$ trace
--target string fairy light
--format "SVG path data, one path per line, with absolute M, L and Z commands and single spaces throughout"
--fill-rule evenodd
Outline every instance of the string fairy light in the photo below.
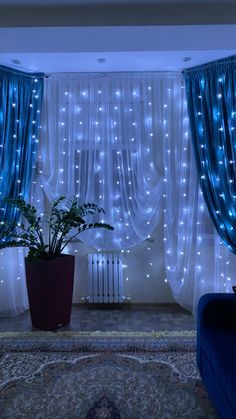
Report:
M 56 194 L 65 194 L 68 188 L 74 191 L 77 197 L 91 197 L 91 193 L 86 185 L 93 179 L 93 200 L 104 206 L 112 224 L 116 226 L 113 242 L 113 246 L 126 256 L 124 279 L 131 282 L 132 276 L 131 262 L 136 252 L 134 235 L 132 230 L 136 214 L 141 213 L 143 229 L 140 234 L 145 245 L 143 271 L 147 279 L 156 278 L 156 256 L 160 245 L 151 241 L 155 215 L 158 209 L 153 198 L 155 190 L 153 185 L 161 173 L 163 186 L 159 203 L 164 218 L 163 239 L 165 253 L 166 275 L 162 280 L 164 284 L 172 283 L 175 264 L 181 271 L 178 280 L 182 287 L 190 273 L 186 263 L 193 206 L 190 200 L 189 182 L 190 160 L 189 144 L 190 138 L 184 87 L 180 82 L 174 89 L 171 82 L 167 83 L 161 100 L 156 97 L 158 83 L 154 80 L 140 86 L 140 82 L 134 82 L 131 89 L 124 89 L 121 83 L 111 81 L 109 91 L 104 76 L 104 82 L 101 78 L 92 87 L 85 79 L 74 89 L 75 84 L 67 82 L 58 107 L 59 146 L 60 154 L 57 169 L 58 181 L 56 187 Z M 198 195 L 198 213 L 196 229 L 196 265 L 201 285 L 206 286 L 206 273 L 204 269 L 204 255 L 205 237 L 203 233 L 203 221 L 206 211 L 202 195 Z M 175 246 L 171 237 L 172 232 L 170 200 L 174 181 L 178 182 L 178 199 L 182 202 L 182 213 L 178 215 L 178 239 Z M 173 127 L 173 108 L 175 102 L 176 108 L 181 109 L 182 125 L 181 150 L 178 175 L 173 172 L 173 161 L 175 154 L 176 133 Z M 203 137 L 202 112 L 203 94 L 198 94 L 199 108 L 197 114 L 201 134 Z M 96 233 L 95 241 L 96 247 L 101 249 L 105 235 L 100 231 Z M 136 195 L 139 187 L 144 198 L 143 207 L 139 206 Z M 45 166 L 41 175 L 34 185 L 34 192 L 38 185 L 43 185 L 42 178 L 46 171 Z M 158 157 L 163 152 L 163 176 L 158 164 Z M 47 155 L 47 148 L 40 150 L 41 160 L 45 162 Z M 225 274 L 224 285 L 229 288 L 231 273 Z M 34 198 L 38 206 L 42 205 L 41 199 L 34 193 Z M 145 182 L 141 183 L 139 177 L 145 170 Z M 74 138 L 71 132 L 71 119 L 75 125 Z M 112 170 L 108 170 L 108 159 L 112 159 Z M 203 143 L 201 149 L 202 156 L 207 152 Z M 219 259 L 224 264 L 225 259 L 221 249 L 219 253 L 223 259 Z M 65 168 L 70 165 L 73 169 L 73 174 Z M 157 100 L 160 112 L 157 117 Z M 234 165 L 233 155 L 229 164 Z M 231 270 L 231 262 L 226 265 Z M 219 129 L 225 127 L 220 123 Z M 90 103 L 92 96 L 94 103 Z M 219 96 L 219 103 L 223 103 Z M 70 147 L 74 143 L 74 150 Z M 105 206 L 111 205 L 111 209 Z

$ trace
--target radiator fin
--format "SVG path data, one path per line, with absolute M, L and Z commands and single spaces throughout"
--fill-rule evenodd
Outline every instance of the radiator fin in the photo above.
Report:
M 123 293 L 123 261 L 121 253 L 93 253 L 88 255 L 88 263 L 89 267 L 88 271 L 89 275 L 89 301 L 92 303 L 120 303 L 124 302 Z

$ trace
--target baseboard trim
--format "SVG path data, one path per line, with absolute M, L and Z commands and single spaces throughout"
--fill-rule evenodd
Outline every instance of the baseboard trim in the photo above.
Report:
M 73 306 L 81 308 L 92 309 L 109 309 L 107 310 L 116 309 L 126 309 L 124 310 L 131 309 L 152 309 L 165 308 L 163 307 L 170 308 L 179 308 L 184 311 L 188 312 L 187 310 L 182 307 L 177 303 L 135 303 L 131 302 L 119 303 L 89 303 L 85 302 L 87 303 L 81 303 L 73 304 Z

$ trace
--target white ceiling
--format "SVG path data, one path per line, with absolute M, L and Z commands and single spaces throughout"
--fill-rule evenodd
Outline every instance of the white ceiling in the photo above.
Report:
M 0 62 L 1 64 L 27 71 L 32 71 L 48 73 L 87 72 L 119 72 L 170 71 L 178 71 L 217 59 L 236 54 L 236 49 L 231 51 L 177 51 L 159 51 L 151 52 L 147 51 L 133 52 L 134 51 L 126 52 L 70 53 L 36 53 L 0 54 Z M 18 59 L 21 63 L 17 66 L 13 60 Z M 100 63 L 96 60 L 102 58 L 107 61 Z M 185 57 L 191 57 L 190 61 L 184 62 Z
M 157 0 L 0 0 L 0 64 L 11 66 L 28 71 L 41 71 L 46 73 L 81 72 L 146 71 L 178 71 L 214 60 L 236 54 L 236 0 Z M 152 23 L 152 16 L 157 20 Z
M 177 71 L 214 60 L 236 54 L 236 25 L 195 25 L 193 26 L 172 26 L 92 27 L 28 28 L 0 28 L 0 63 L 6 65 L 30 71 L 41 71 L 46 73 L 63 72 L 101 72 L 124 71 Z M 100 57 L 106 60 L 101 63 L 97 62 Z M 15 64 L 15 60 L 19 60 L 19 64 Z M 186 57 L 191 60 L 185 61 Z

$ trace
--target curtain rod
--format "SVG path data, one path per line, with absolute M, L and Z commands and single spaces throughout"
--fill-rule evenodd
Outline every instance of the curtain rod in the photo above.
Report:
M 90 76 L 88 75 L 94 76 L 94 75 L 102 77 L 105 77 L 111 75 L 135 75 L 158 74 L 156 75 L 165 74 L 176 75 L 180 75 L 182 74 L 182 70 L 178 71 L 129 71 L 105 72 L 76 72 L 48 73 L 44 73 L 44 77 L 47 78 L 65 76 L 69 77 L 70 76 L 83 75 Z

